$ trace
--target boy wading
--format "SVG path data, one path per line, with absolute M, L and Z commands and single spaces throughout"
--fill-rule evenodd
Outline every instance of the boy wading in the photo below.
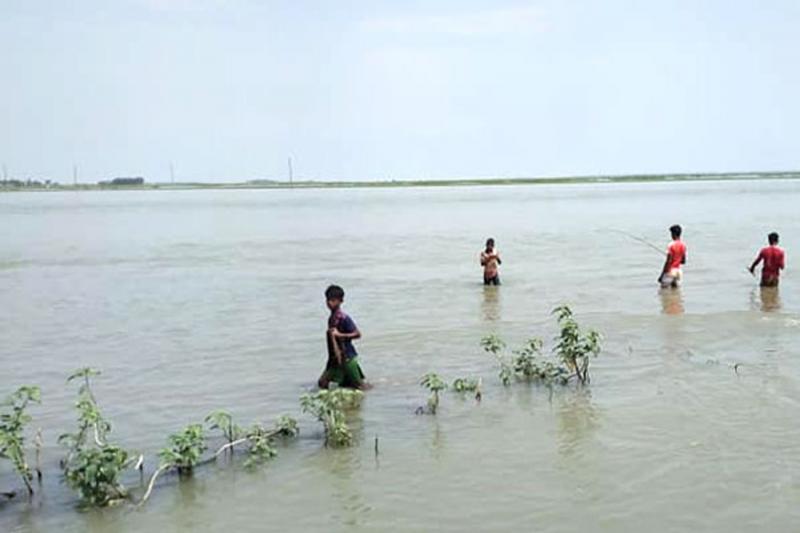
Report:
M 778 233 L 773 232 L 768 235 L 768 242 L 769 246 L 762 248 L 755 260 L 750 267 L 749 270 L 753 275 L 756 267 L 763 261 L 763 265 L 761 275 L 761 287 L 777 287 L 779 283 L 780 273 L 785 267 L 785 254 L 782 248 L 778 247 L 779 237 Z
M 332 381 L 343 387 L 360 389 L 365 387 L 364 375 L 357 361 L 357 351 L 353 345 L 353 341 L 360 338 L 361 334 L 352 318 L 343 311 L 341 307 L 344 299 L 344 291 L 340 286 L 332 285 L 325 291 L 326 303 L 331 313 L 328 320 L 328 327 L 326 338 L 328 357 L 326 368 L 318 382 L 319 387 L 326 389 Z
M 489 238 L 486 242 L 485 248 L 480 255 L 480 263 L 484 270 L 484 275 L 483 277 L 484 285 L 500 285 L 499 266 L 502 262 L 499 253 L 495 247 L 495 242 L 493 238 Z
M 660 276 L 658 280 L 662 288 L 676 288 L 680 285 L 682 278 L 682 267 L 686 262 L 687 249 L 685 243 L 681 240 L 682 230 L 681 225 L 673 225 L 670 229 L 672 240 L 667 249 L 666 254 L 666 259 Z

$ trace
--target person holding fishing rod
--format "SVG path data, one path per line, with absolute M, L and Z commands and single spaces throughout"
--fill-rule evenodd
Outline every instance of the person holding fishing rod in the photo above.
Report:
M 682 266 L 686 264 L 687 256 L 687 247 L 681 238 L 682 232 L 681 226 L 676 224 L 670 227 L 672 242 L 668 245 L 665 262 L 658 280 L 662 288 L 677 288 L 680 284 L 682 277 Z

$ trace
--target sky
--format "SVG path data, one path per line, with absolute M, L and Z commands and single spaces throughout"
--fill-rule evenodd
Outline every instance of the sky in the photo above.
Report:
M 800 170 L 800 2 L 793 0 L 637 0 L 484 1 L 470 0 L 269 1 L 237 0 L 0 0 L 0 160 L 9 176 L 71 182 L 74 164 L 81 183 L 121 176 L 143 176 L 149 181 L 169 181 L 172 164 L 176 181 L 234 181 L 287 178 L 287 159 L 292 158 L 295 179 L 342 180 L 426 179 L 785 170 Z

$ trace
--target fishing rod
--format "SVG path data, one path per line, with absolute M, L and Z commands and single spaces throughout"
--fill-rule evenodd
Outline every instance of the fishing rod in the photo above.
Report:
M 610 228 L 607 230 L 609 231 L 623 235 L 649 247 L 659 253 L 659 255 L 665 256 L 665 252 L 660 248 L 649 241 L 641 237 L 622 230 Z

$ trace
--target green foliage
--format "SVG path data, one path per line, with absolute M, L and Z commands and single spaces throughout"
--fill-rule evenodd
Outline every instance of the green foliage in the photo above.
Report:
M 169 446 L 161 450 L 159 454 L 165 464 L 176 467 L 180 473 L 190 473 L 195 465 L 198 463 L 202 455 L 207 448 L 205 438 L 203 424 L 191 424 L 179 433 L 171 434 L 168 439 Z
M 592 329 L 584 335 L 575 319 L 571 310 L 567 305 L 554 308 L 553 313 L 557 318 L 560 328 L 560 335 L 556 338 L 558 342 L 554 350 L 564 365 L 573 372 L 581 384 L 586 384 L 589 380 L 588 370 L 590 358 L 599 355 L 601 348 L 600 344 L 601 338 L 600 334 Z
M 25 444 L 24 429 L 31 420 L 30 415 L 26 412 L 30 402 L 41 403 L 40 388 L 33 386 L 22 386 L 13 393 L 1 404 L 4 410 L 0 415 L 0 458 L 10 460 L 25 484 L 29 494 L 33 493 L 31 482 L 33 477 L 25 456 Z
M 91 388 L 91 378 L 101 374 L 98 370 L 87 367 L 78 370 L 67 378 L 68 383 L 78 379 L 83 380 L 78 390 L 78 399 L 75 405 L 78 411 L 78 430 L 74 433 L 66 433 L 59 436 L 58 441 L 70 449 L 65 463 L 69 461 L 72 455 L 78 452 L 86 446 L 89 435 L 92 434 L 96 445 L 101 446 L 105 444 L 107 435 L 111 430 L 111 424 L 103 418 Z
M 295 437 L 299 433 L 299 429 L 297 420 L 290 416 L 286 415 L 281 415 L 277 420 L 275 424 L 275 430 L 278 435 L 285 437 Z
M 529 339 L 522 348 L 515 350 L 509 355 L 505 353 L 505 343 L 495 335 L 486 336 L 480 341 L 483 349 L 495 357 L 499 366 L 499 376 L 502 383 L 508 387 L 514 380 L 540 382 L 548 385 L 557 384 L 566 385 L 573 376 L 581 384 L 588 383 L 589 357 L 598 355 L 600 351 L 600 335 L 593 330 L 583 334 L 573 316 L 571 309 L 567 306 L 559 306 L 552 312 L 556 316 L 561 329 L 554 351 L 559 358 L 555 363 L 542 357 L 543 342 L 537 338 Z
M 469 392 L 477 392 L 480 388 L 480 378 L 456 378 L 451 385 L 451 389 L 456 392 L 460 393 Z
M 242 433 L 242 428 L 234 423 L 232 417 L 228 412 L 221 410 L 215 410 L 208 415 L 205 419 L 205 422 L 209 424 L 209 429 L 214 430 L 219 429 L 225 438 L 229 443 L 241 437 Z
M 129 455 L 126 450 L 112 445 L 106 445 L 102 447 L 92 447 L 80 449 L 73 457 L 65 470 L 65 475 L 68 486 L 79 492 L 82 501 L 85 505 L 94 506 L 105 506 L 127 496 L 126 490 L 119 480 L 122 473 L 128 464 Z
M 83 505 L 92 506 L 105 506 L 126 497 L 127 492 L 120 480 L 122 473 L 129 465 L 130 453 L 121 447 L 109 444 L 107 439 L 112 426 L 102 415 L 91 387 L 91 378 L 100 375 L 100 371 L 86 367 L 78 370 L 68 377 L 67 382 L 79 380 L 78 397 L 75 405 L 78 412 L 78 427 L 76 432 L 61 435 L 58 440 L 70 449 L 62 464 L 67 484 L 78 492 Z
M 302 411 L 313 415 L 322 423 L 325 429 L 326 443 L 334 447 L 350 446 L 353 442 L 353 437 L 346 420 L 346 410 L 357 408 L 360 404 L 364 394 L 360 390 L 342 388 L 330 390 L 322 390 L 312 394 L 305 394 L 301 396 L 300 401 Z
M 246 468 L 251 468 L 260 465 L 276 456 L 277 452 L 273 445 L 273 439 L 274 431 L 268 430 L 256 423 L 248 432 L 247 438 L 249 443 L 248 456 L 244 463 Z
M 494 354 L 499 354 L 506 348 L 506 344 L 499 336 L 495 334 L 490 335 L 486 336 L 481 339 L 481 345 L 485 351 Z
M 430 393 L 427 403 L 428 410 L 430 414 L 436 414 L 439 403 L 439 392 L 447 389 L 447 383 L 437 374 L 433 372 L 429 372 L 422 377 L 420 381 L 420 385 L 428 389 Z
M 275 436 L 288 437 L 295 437 L 299 432 L 297 421 L 293 418 L 287 415 L 282 415 L 277 420 L 273 429 L 268 430 L 257 424 L 254 425 L 247 433 L 247 439 L 249 443 L 248 456 L 244 464 L 247 469 L 264 463 L 277 455 L 277 451 L 273 445 L 273 440 Z

